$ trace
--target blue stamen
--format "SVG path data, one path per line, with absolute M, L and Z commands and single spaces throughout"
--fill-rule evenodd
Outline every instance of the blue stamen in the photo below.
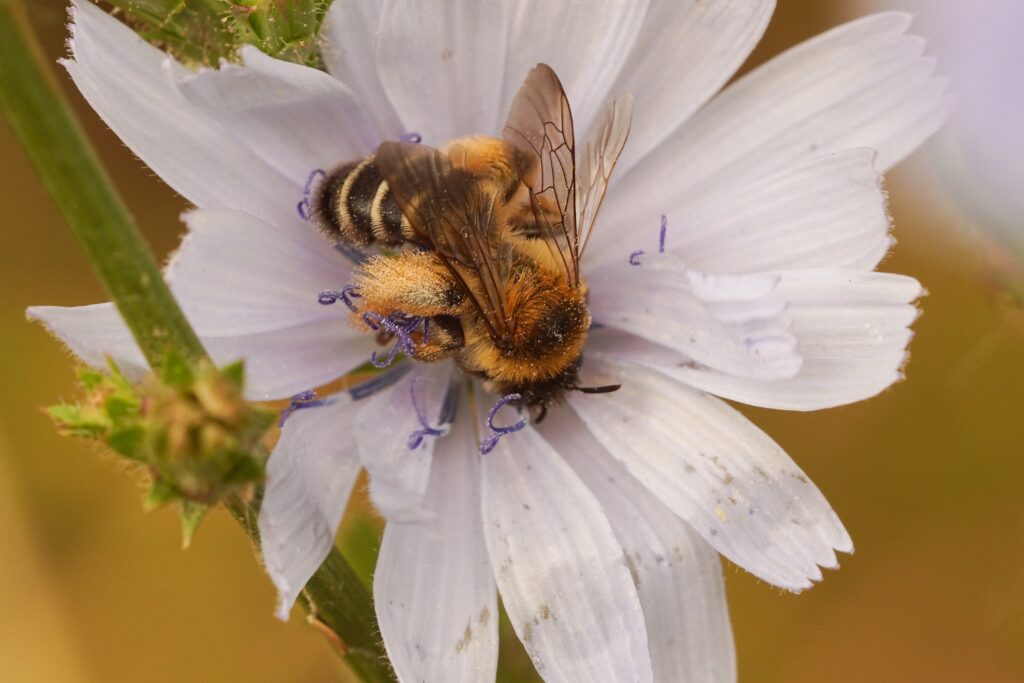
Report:
M 361 298 L 356 286 L 351 284 L 343 287 L 341 291 L 326 290 L 321 292 L 318 296 L 318 300 L 321 305 L 332 305 L 340 299 L 353 312 L 358 312 L 358 309 L 351 300 L 353 298 Z
M 521 400 L 522 396 L 516 392 L 505 396 L 498 400 L 488 413 L 487 424 L 492 433 L 480 445 L 480 454 L 485 455 L 492 451 L 501 437 L 518 431 L 524 428 L 527 423 L 526 419 L 522 418 L 517 422 L 509 426 L 503 427 L 495 426 L 493 421 L 498 411 L 503 407 L 512 401 Z
M 416 344 L 412 336 L 418 326 L 424 324 L 424 344 L 429 330 L 427 319 L 416 316 L 407 316 L 401 313 L 394 313 L 386 317 L 381 317 L 378 313 L 368 312 L 363 315 L 363 322 L 372 330 L 377 331 L 382 329 L 396 337 L 396 341 L 385 358 L 381 361 L 375 351 L 371 355 L 370 361 L 375 367 L 382 368 L 389 366 L 400 351 L 409 356 L 414 356 Z
M 448 393 L 445 397 L 445 403 L 442 407 L 442 411 L 437 428 L 431 427 L 427 421 L 424 412 L 417 401 L 416 388 L 419 380 L 414 380 L 410 388 L 410 394 L 414 409 L 421 425 L 423 429 L 416 430 L 410 435 L 407 445 L 409 450 L 416 450 L 423 442 L 424 438 L 428 436 L 439 437 L 445 436 L 448 432 L 450 428 L 451 420 L 446 420 L 446 410 L 448 402 Z M 451 387 L 448 392 L 451 393 Z
M 390 349 L 386 357 L 382 360 L 378 357 L 378 353 L 375 351 L 371 353 L 370 361 L 373 366 L 382 369 L 388 367 L 393 363 L 399 351 L 401 340 L 399 339 Z
M 321 180 L 326 178 L 326 173 L 321 169 L 315 169 L 310 174 L 304 187 L 303 199 L 297 205 L 297 210 L 301 218 L 305 220 L 310 220 L 312 215 L 311 213 L 312 207 L 310 199 L 315 182 L 319 179 Z
M 379 315 L 372 312 L 368 312 L 362 315 L 363 322 L 373 331 L 378 331 L 380 327 L 379 323 L 381 319 Z
M 348 389 L 348 392 L 353 400 L 360 400 L 373 395 L 384 389 L 388 388 L 404 376 L 413 367 L 408 363 L 398 363 L 386 372 L 380 373 L 372 377 L 366 381 Z
M 658 247 L 658 253 L 664 253 L 667 233 L 667 216 L 663 213 L 660 218 L 660 225 Z M 641 261 L 639 257 L 645 254 L 645 250 L 638 250 L 631 253 L 628 260 L 630 265 L 634 266 L 638 266 L 642 265 Z
M 282 410 L 278 423 L 278 427 L 283 427 L 286 421 L 291 414 L 298 410 L 314 407 L 329 405 L 332 401 L 329 399 L 316 399 L 316 392 L 312 390 L 301 392 L 291 397 L 289 405 Z

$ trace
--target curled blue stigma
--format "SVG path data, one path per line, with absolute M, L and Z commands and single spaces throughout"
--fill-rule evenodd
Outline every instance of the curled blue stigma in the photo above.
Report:
M 314 169 L 308 177 L 304 188 L 303 199 L 297 205 L 297 210 L 301 218 L 305 220 L 310 220 L 312 216 L 311 212 L 312 208 L 310 199 L 312 194 L 313 188 L 317 180 L 321 180 L 326 178 L 326 174 L 324 170 L 320 169 Z
M 363 313 L 363 321 L 372 330 L 376 331 L 382 328 L 397 339 L 388 354 L 383 360 L 379 359 L 376 352 L 372 352 L 370 360 L 375 367 L 382 368 L 389 366 L 400 351 L 411 357 L 415 352 L 415 342 L 412 335 L 422 323 L 423 329 L 423 343 L 428 342 L 429 332 L 429 319 L 417 316 L 407 316 L 401 313 L 393 313 L 385 318 L 373 312 Z
M 321 292 L 318 296 L 318 302 L 322 305 L 332 305 L 340 299 L 353 312 L 358 312 L 358 308 L 354 304 L 351 299 L 361 297 L 356 286 L 351 284 L 344 286 L 341 291 L 326 290 Z
M 445 398 L 445 402 L 438 427 L 431 427 L 427 420 L 424 412 L 417 399 L 416 388 L 419 380 L 414 380 L 410 387 L 410 394 L 413 406 L 422 428 L 414 431 L 410 436 L 407 445 L 409 450 L 416 450 L 423 442 L 424 438 L 428 436 L 439 437 L 445 436 L 450 428 L 451 419 L 447 416 L 448 394 Z
M 658 253 L 664 253 L 667 233 L 667 216 L 663 213 L 660 218 L 660 223 L 658 247 Z M 637 250 L 630 253 L 628 261 L 631 266 L 638 266 L 643 265 L 639 257 L 645 254 L 645 250 Z
M 498 411 L 507 404 L 522 398 L 521 394 L 513 393 L 502 397 L 492 407 L 489 412 L 487 420 L 488 428 L 493 432 L 480 445 L 480 454 L 485 455 L 491 452 L 497 444 L 501 437 L 518 431 L 524 428 L 527 423 L 526 419 L 522 418 L 517 422 L 511 425 L 503 427 L 495 426 L 494 419 Z

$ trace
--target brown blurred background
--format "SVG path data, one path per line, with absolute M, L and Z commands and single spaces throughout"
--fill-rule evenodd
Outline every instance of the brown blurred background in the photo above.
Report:
M 1024 322 L 992 283 L 993 262 L 1004 255 L 956 205 L 930 169 L 938 142 L 892 173 L 888 181 L 899 244 L 882 269 L 915 275 L 928 289 L 905 382 L 862 404 L 811 414 L 743 410 L 787 449 L 827 495 L 854 538 L 858 550 L 813 590 L 798 596 L 783 593 L 730 566 L 725 567 L 743 681 L 1024 681 Z M 40 327 L 24 322 L 24 308 L 31 304 L 80 305 L 106 298 L 83 256 L 6 125 L 0 123 L 1 197 L 5 243 L 0 281 L 0 376 L 4 377 L 0 434 L 0 681 L 175 681 L 179 680 L 320 681 L 340 677 L 340 668 L 325 641 L 296 615 L 287 626 L 273 619 L 274 593 L 243 535 L 225 514 L 214 515 L 184 553 L 174 511 L 141 512 L 139 481 L 108 455 L 57 436 L 39 407 L 75 397 L 71 359 Z M 81 101 L 61 69 L 59 76 L 106 164 L 158 255 L 166 255 L 180 239 L 182 202 L 129 153 Z M 783 0 L 753 63 L 867 10 L 852 2 Z M 365 573 L 370 572 L 378 522 L 366 509 L 351 511 L 342 532 L 344 547 Z M 64 54 L 64 0 L 35 0 L 31 5 L 46 52 L 55 59 Z M 530 669 L 513 638 L 503 639 L 504 681 L 528 680 Z

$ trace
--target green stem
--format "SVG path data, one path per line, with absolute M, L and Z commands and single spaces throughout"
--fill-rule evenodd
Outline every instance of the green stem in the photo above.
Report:
M 0 0 L 0 105 L 105 286 L 151 366 L 159 371 L 173 358 L 184 358 L 196 363 L 208 356 L 174 299 L 144 241 L 53 80 L 19 1 Z M 331 632 L 346 662 L 365 681 L 393 681 L 393 675 L 377 635 L 378 629 L 370 594 L 349 564 L 335 549 L 306 586 L 301 602 L 317 623 Z M 236 499 L 226 503 L 254 543 L 258 544 L 255 508 Z
M 9 121 L 125 320 L 151 366 L 159 371 L 173 352 L 195 362 L 206 354 L 163 280 L 157 266 L 97 157 L 47 69 L 42 68 L 42 55 L 19 2 L 0 0 L 0 99 Z
M 328 637 L 362 680 L 382 683 L 395 681 L 394 676 L 377 635 L 378 629 L 371 597 L 358 574 L 335 548 L 328 556 L 301 593 L 298 602 L 308 613 L 310 621 L 328 633 Z M 234 496 L 224 502 L 236 519 L 259 547 L 259 534 L 256 524 L 259 501 L 246 503 Z

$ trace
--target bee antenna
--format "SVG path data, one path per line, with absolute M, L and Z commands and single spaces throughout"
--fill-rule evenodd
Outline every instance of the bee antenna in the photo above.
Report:
M 596 394 L 611 393 L 617 391 L 621 388 L 622 384 L 612 384 L 610 385 L 606 385 L 594 387 L 584 387 L 574 386 L 570 387 L 570 390 L 575 390 L 587 394 Z

